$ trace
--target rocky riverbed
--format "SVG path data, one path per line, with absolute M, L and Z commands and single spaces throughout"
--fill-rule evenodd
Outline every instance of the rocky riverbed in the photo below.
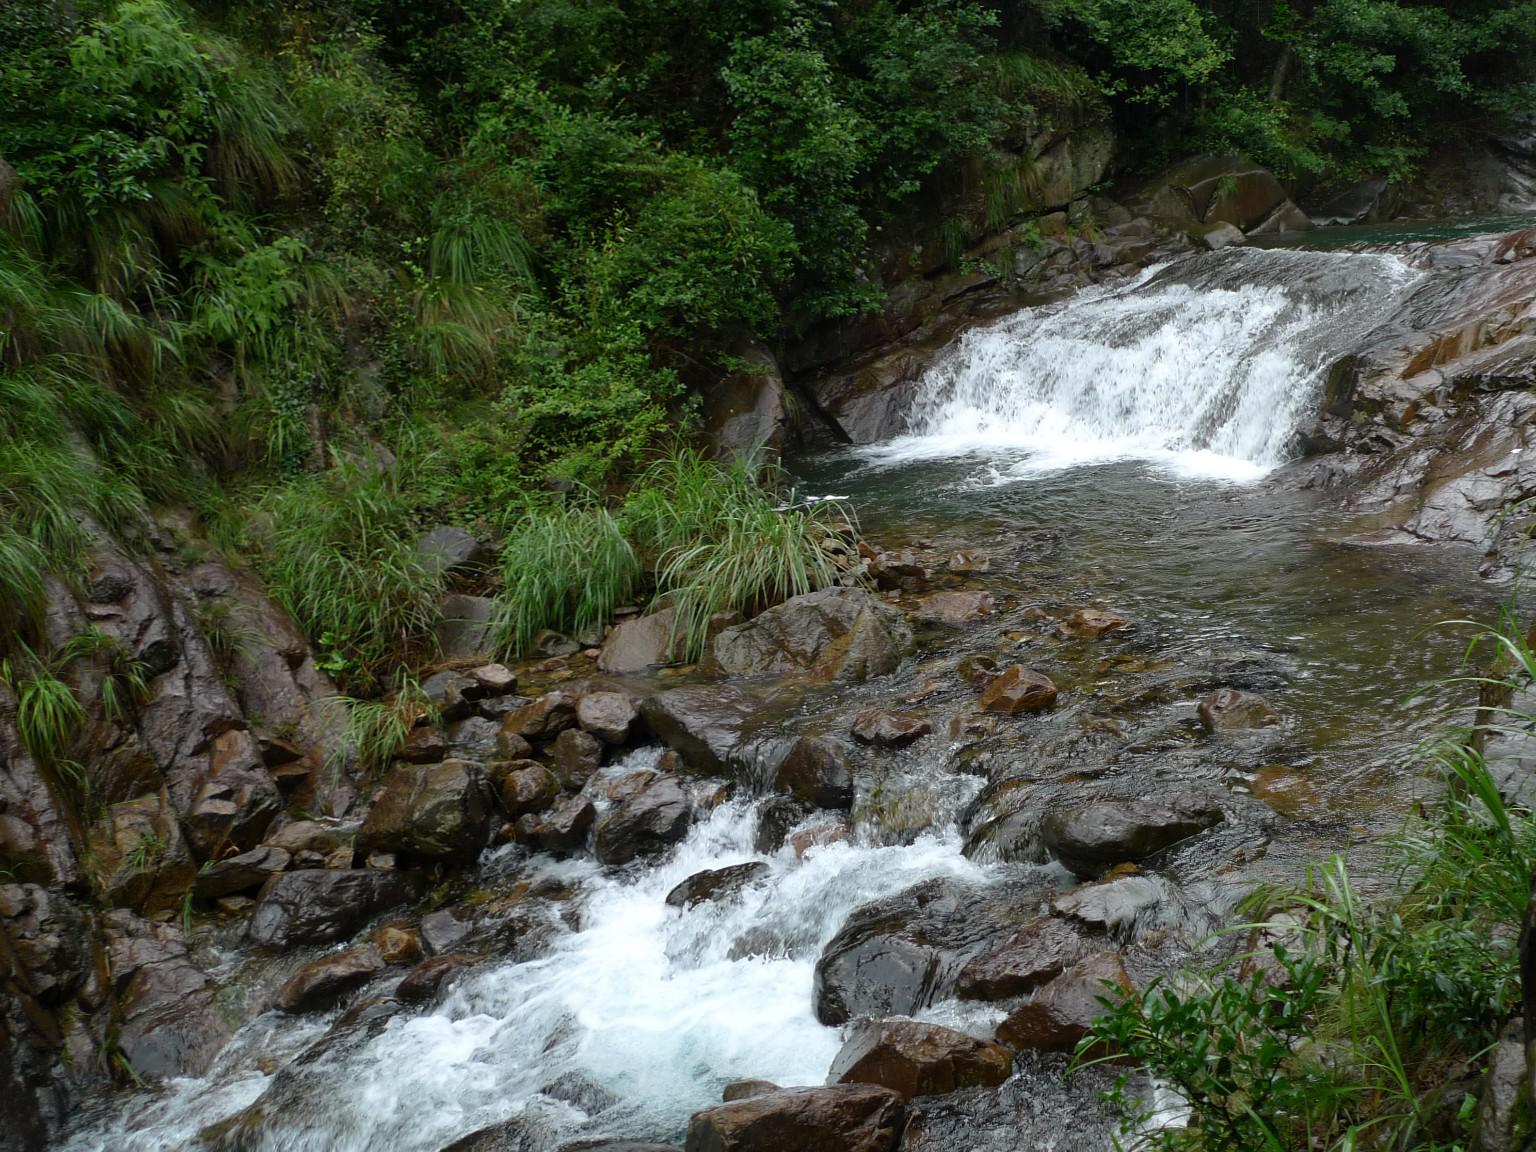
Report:
M 434 706 L 392 763 L 372 771 L 339 760 L 333 690 L 292 627 L 251 582 L 170 522 L 144 557 L 103 542 L 85 595 L 58 594 L 53 627 L 62 638 L 93 622 L 154 668 L 154 692 L 128 723 L 113 719 L 89 683 L 94 818 L 83 826 L 61 779 L 25 756 L 6 700 L 0 724 L 4 1035 L 0 1071 L 17 1116 L 0 1147 L 91 1149 L 804 1149 L 1109 1148 L 1092 1073 L 1069 1084 L 1061 1074 L 1105 978 L 1129 990 L 1199 954 L 1253 882 L 1295 877 L 1304 861 L 1346 850 L 1368 876 L 1379 840 L 1426 785 L 1411 751 L 1472 702 L 1434 681 L 1454 670 L 1460 647 L 1434 621 L 1488 613 L 1504 591 L 1476 574 L 1508 576 L 1520 550 L 1493 515 L 1523 489 L 1529 242 L 1516 238 L 1337 256 L 1338 266 L 1223 252 L 969 335 L 909 391 L 898 441 L 828 450 L 794 463 L 809 490 L 855 497 L 867 536 L 858 581 L 719 626 L 701 666 L 675 664 L 665 622 L 631 615 L 602 637 L 546 637 L 539 657 L 510 668 L 479 655 L 472 597 L 425 687 Z M 1075 375 L 1072 340 L 1169 369 L 1169 390 L 1232 387 L 1186 413 L 1185 442 L 1162 436 L 1170 406 L 1133 410 L 1114 400 L 1103 368 Z M 250 634 L 225 652 L 198 626 L 216 611 L 238 611 Z M 470 563 L 475 546 L 447 532 L 426 543 L 450 565 Z M 1101 420 L 1120 420 L 1109 448 L 1094 440 Z M 1323 455 L 1287 465 L 1294 443 Z

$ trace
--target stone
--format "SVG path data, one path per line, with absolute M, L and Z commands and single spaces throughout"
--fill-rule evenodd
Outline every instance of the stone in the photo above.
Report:
M 804 802 L 790 796 L 776 795 L 765 799 L 758 807 L 758 825 L 754 839 L 754 850 L 762 854 L 774 854 L 783 847 L 792 830 L 811 815 L 812 809 Z
M 448 750 L 448 741 L 442 730 L 436 724 L 426 723 L 412 728 L 396 755 L 396 759 L 413 764 L 437 763 L 443 760 Z
M 920 601 L 913 615 L 919 622 L 957 625 L 979 621 L 992 616 L 995 607 L 993 596 L 989 592 L 947 591 L 933 594 Z
M 451 669 L 434 673 L 420 684 L 421 692 L 437 711 L 440 718 L 445 723 L 461 719 L 472 714 L 474 710 L 474 698 L 479 690 L 478 684 L 467 675 Z
M 639 711 L 634 699 L 625 693 L 599 691 L 583 696 L 577 706 L 577 721 L 582 730 L 595 736 L 610 745 L 619 746 L 626 743 L 639 717 Z
M 506 713 L 501 723 L 500 734 L 505 738 L 516 736 L 526 740 L 554 737 L 575 723 L 576 699 L 569 694 L 557 691 L 545 694 Z M 513 758 L 504 751 L 502 755 L 506 758 Z
M 953 554 L 947 561 L 948 570 L 957 574 L 969 574 L 984 573 L 990 571 L 991 565 L 990 557 L 985 553 L 973 550 L 962 550 Z
M 809 852 L 814 849 L 848 841 L 851 831 L 848 821 L 842 818 L 834 818 L 794 832 L 788 837 L 788 843 L 794 854 L 797 861 L 803 861 Z
M 1272 173 L 1242 156 L 1203 156 L 1184 162 L 1160 176 L 1130 206 L 1157 216 L 1201 224 L 1225 223 L 1240 234 L 1260 224 L 1288 199 L 1283 187 Z
M 638 858 L 655 856 L 686 836 L 692 813 L 692 806 L 687 794 L 672 776 L 658 775 L 597 820 L 593 851 L 600 862 L 612 865 L 626 864 Z
M 1517 1020 L 1507 1026 L 1486 1057 L 1486 1070 L 1477 1094 L 1477 1106 L 1469 1152 L 1507 1152 L 1526 1147 L 1532 1121 L 1529 1111 L 1531 1105 L 1528 1086 L 1527 1053 L 1523 1035 L 1523 1021 Z
M 264 845 L 282 850 L 295 857 L 304 852 L 312 852 L 324 857 L 343 851 L 351 851 L 355 843 L 356 826 L 321 820 L 298 820 L 284 825 L 265 839 Z
M 728 675 L 802 675 L 821 680 L 859 681 L 893 672 L 912 643 L 911 633 L 900 613 L 861 588 L 832 588 L 791 598 L 742 625 L 719 632 L 712 646 L 713 662 Z
M 398 925 L 386 925 L 373 932 L 372 941 L 384 963 L 391 966 L 418 963 L 424 956 L 422 939 L 418 932 Z
M 608 673 L 640 672 L 654 666 L 679 662 L 682 657 L 682 638 L 677 633 L 677 619 L 675 609 L 666 609 L 660 612 L 619 623 L 611 629 L 601 648 L 597 663 L 600 671 Z
M 1132 996 L 1135 991 L 1118 953 L 1104 952 L 1084 959 L 1042 987 L 1030 1002 L 1009 1015 L 997 1028 L 998 1041 L 1016 1051 L 1072 1052 L 1106 1009 L 1100 1000 Z
M 280 949 L 306 944 L 326 944 L 350 937 L 374 917 L 418 897 L 422 887 L 421 879 L 409 873 L 362 869 L 316 869 L 286 872 L 272 878 L 263 888 L 247 929 L 247 938 L 254 944 Z
M 757 461 L 763 452 L 774 454 L 782 449 L 789 418 L 785 387 L 778 365 L 770 350 L 754 341 L 735 358 L 741 366 L 702 390 L 700 417 L 714 455 L 721 458 Z
M 1294 203 L 1287 199 L 1279 204 L 1263 221 L 1246 230 L 1249 236 L 1258 236 L 1310 231 L 1314 226 L 1310 217 Z
M 1242 231 L 1232 224 L 1223 222 L 1212 225 L 1201 231 L 1201 240 L 1208 249 L 1216 251 L 1230 247 L 1242 245 L 1247 241 Z
M 751 762 L 747 755 L 752 736 L 764 718 L 765 701 L 762 696 L 738 685 L 706 684 L 671 689 L 647 698 L 641 704 L 642 717 L 660 741 L 680 755 L 687 768 L 702 775 L 729 776 Z
M 909 713 L 896 713 L 873 708 L 863 710 L 855 716 L 851 728 L 851 735 L 860 743 L 888 748 L 906 747 L 932 731 L 931 725 L 925 717 Z
M 1154 876 L 1130 875 L 1085 885 L 1058 898 L 1052 905 L 1058 915 L 1069 918 L 1094 930 L 1114 935 L 1126 935 L 1141 921 L 1161 905 L 1167 894 L 1167 888 Z
M 699 904 L 724 899 L 734 895 L 754 881 L 768 874 L 769 866 L 760 860 L 696 873 L 676 885 L 665 898 L 666 905 L 687 910 Z
M 1044 674 L 1015 665 L 989 679 L 982 691 L 979 702 L 982 709 L 988 712 L 1011 716 L 1022 713 L 1041 711 L 1053 706 L 1058 694 L 1057 686 Z
M 499 663 L 490 663 L 468 670 L 467 674 L 478 686 L 477 699 L 484 699 L 505 696 L 516 692 L 518 683 L 516 675 L 504 665 Z
M 463 760 L 449 760 L 433 765 L 395 765 L 387 772 L 384 786 L 376 796 L 358 833 L 357 850 L 365 854 L 379 851 L 404 853 L 418 858 L 464 861 L 474 860 L 487 843 L 490 831 L 490 792 L 479 763 Z
M 283 985 L 274 998 L 273 1005 L 278 1011 L 293 1014 L 327 1010 L 335 1006 L 343 996 L 359 988 L 385 969 L 386 965 L 377 949 L 371 945 L 324 957 L 304 965 Z
M 147 915 L 172 911 L 179 912 L 184 894 L 193 884 L 198 869 L 182 837 L 180 825 L 164 791 L 112 805 L 90 835 L 87 861 L 98 890 L 109 904 L 133 909 Z
M 560 855 L 567 855 L 585 848 L 588 834 L 596 818 L 596 809 L 592 801 L 584 796 L 562 797 L 549 810 L 535 814 L 525 814 L 516 821 L 514 834 L 517 841 L 537 850 Z
M 1006 944 L 971 959 L 961 971 L 956 983 L 957 994 L 966 1000 L 999 1001 L 1025 995 L 1058 976 L 1087 953 L 1091 946 L 1083 931 L 1068 921 L 1054 917 L 1040 917 L 1021 928 Z
M 455 977 L 479 963 L 479 958 L 465 954 L 448 953 L 431 957 L 418 963 L 400 982 L 395 991 L 396 998 L 405 1003 L 419 1003 L 433 999 L 444 985 L 450 984 Z
M 198 872 L 193 886 L 195 895 L 199 900 L 216 901 L 227 896 L 251 891 L 258 888 L 274 875 L 283 871 L 289 866 L 291 855 L 283 849 L 268 844 L 206 865 Z
M 170 924 L 148 922 L 121 910 L 107 914 L 105 934 L 108 946 L 108 963 L 117 1004 L 114 1037 L 117 1049 L 139 1077 L 148 1081 L 203 1075 L 231 1035 L 231 1025 L 217 1001 L 218 988 L 207 974 L 191 962 L 179 929 Z
M 1094 609 L 1078 609 L 1058 626 L 1058 633 L 1065 638 L 1074 639 L 1099 640 L 1110 634 L 1123 631 L 1130 626 L 1130 621 L 1126 618 L 1113 613 Z
M 447 733 L 448 752 L 455 758 L 484 761 L 498 757 L 500 752 L 500 737 L 499 722 L 477 715 L 473 715 L 449 725 Z
M 906 1099 L 919 1096 L 945 1094 L 966 1088 L 996 1086 L 1009 1078 L 1013 1068 L 1013 1055 L 997 1043 L 977 1039 L 949 1027 L 903 1019 L 866 1020 L 854 1026 L 830 1068 L 827 1083 L 861 1083 L 878 1085 L 900 1093 Z
M 169 772 L 165 778 L 172 803 L 181 817 L 182 832 L 194 854 L 201 859 L 217 858 L 230 845 L 241 851 L 256 845 L 282 806 L 282 796 L 262 759 L 255 737 L 245 728 L 230 728 L 213 737 L 208 747 L 206 768 L 187 773 Z
M 440 655 L 444 660 L 457 661 L 483 659 L 493 652 L 498 608 L 497 600 L 487 597 L 455 593 L 443 595 L 439 603 L 439 618 L 434 630 Z
M 496 742 L 496 759 L 503 762 L 517 762 L 531 759 L 533 755 L 533 748 L 530 742 L 519 734 L 498 730 Z
M 416 554 L 423 569 L 440 576 L 449 573 L 470 573 L 484 567 L 490 557 L 484 545 L 471 534 L 458 526 L 440 525 L 421 536 L 416 543 Z
M 722 1101 L 730 1102 L 781 1090 L 780 1086 L 774 1082 L 758 1079 L 741 1079 L 727 1084 L 722 1091 Z
M 578 728 L 571 728 L 563 731 L 558 735 L 550 749 L 550 759 L 554 770 L 562 786 L 569 791 L 580 791 L 601 765 L 604 751 L 604 744 L 595 736 Z
M 830 736 L 799 736 L 776 770 L 773 787 L 799 800 L 819 808 L 846 810 L 851 808 L 854 798 L 854 784 L 849 759 L 850 750 L 843 742 Z
M 839 1085 L 819 1088 L 791 1088 L 758 1094 L 698 1112 L 690 1119 L 685 1149 L 691 1152 L 895 1152 L 903 1113 L 901 1095 L 873 1085 Z
M 503 808 L 508 818 L 514 821 L 525 815 L 542 812 L 555 802 L 561 791 L 560 781 L 547 767 L 532 761 L 527 761 L 500 776 L 499 792 Z
M 1281 721 L 1279 713 L 1262 697 L 1229 688 L 1215 690 L 1202 701 L 1198 708 L 1199 719 L 1208 732 L 1219 732 L 1262 728 L 1278 725 Z
M 1073 873 L 1085 877 L 1097 877 L 1118 863 L 1138 862 L 1223 820 L 1221 808 L 1211 800 L 1189 792 L 1158 800 L 1104 801 L 1086 804 L 1058 805 L 1047 813 L 1041 825 L 1041 841 Z

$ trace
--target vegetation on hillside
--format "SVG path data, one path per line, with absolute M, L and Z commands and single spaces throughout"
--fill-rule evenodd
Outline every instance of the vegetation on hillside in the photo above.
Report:
M 690 433 L 698 390 L 734 366 L 748 341 L 784 342 L 819 322 L 876 306 L 923 223 L 947 218 L 950 249 L 1031 206 L 1030 140 L 1088 114 L 1119 117 L 1142 165 L 1197 149 L 1246 148 L 1290 177 L 1343 181 L 1368 171 L 1403 175 L 1446 127 L 1529 108 L 1530 2 L 1137 0 L 668 0 L 644 4 L 563 0 L 41 0 L 0 11 L 0 631 L 34 643 L 49 574 L 77 575 L 96 532 L 132 539 L 153 505 L 192 506 L 218 541 L 246 551 L 352 687 L 366 690 L 395 663 L 429 654 L 441 576 L 417 563 L 409 545 L 422 527 L 445 520 L 525 541 L 532 525 L 601 529 L 603 497 L 643 471 L 657 445 Z M 721 553 L 660 547 L 658 581 L 697 632 L 699 614 L 825 580 L 783 543 L 807 531 L 772 493 L 711 522 L 736 541 Z M 563 593 L 526 588 L 539 611 L 511 604 L 514 635 L 541 621 L 584 619 L 613 597 L 557 608 Z M 625 596 L 627 561 L 614 546 L 613 595 Z M 569 491 L 585 510 L 550 511 Z

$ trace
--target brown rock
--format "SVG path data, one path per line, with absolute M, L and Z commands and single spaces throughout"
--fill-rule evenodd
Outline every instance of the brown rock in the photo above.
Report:
M 481 694 L 481 698 L 508 695 L 515 692 L 517 688 L 517 679 L 514 673 L 504 665 L 496 662 L 471 669 L 467 674 L 477 685 Z
M 424 858 L 468 860 L 478 855 L 490 836 L 489 788 L 480 765 L 472 761 L 448 760 L 441 763 L 419 766 L 398 764 L 390 769 L 361 826 L 356 846 L 359 853 L 401 852 Z
M 280 1011 L 293 1014 L 332 1008 L 345 994 L 361 986 L 386 967 L 377 949 L 371 945 L 318 959 L 304 966 L 278 991 L 273 1006 Z
M 802 860 L 811 849 L 847 841 L 850 834 L 850 827 L 846 820 L 840 818 L 799 830 L 788 837 L 788 842 L 793 850 L 797 860 Z
M 496 754 L 502 761 L 522 761 L 531 759 L 533 752 L 532 746 L 528 740 L 517 734 L 499 730 L 496 739 Z
M 729 675 L 806 675 L 821 680 L 857 681 L 894 672 L 911 643 L 911 633 L 900 614 L 861 588 L 832 588 L 791 598 L 742 625 L 722 631 L 713 641 L 712 656 L 718 667 Z
M 948 563 L 948 569 L 952 572 L 964 574 L 975 573 L 983 573 L 990 570 L 991 565 L 989 556 L 985 553 L 972 550 L 961 550 L 950 557 Z
M 1110 800 L 1084 804 L 1062 804 L 1051 809 L 1041 823 L 1040 840 L 1068 868 L 1081 877 L 1096 877 L 1118 863 L 1139 861 L 1222 821 L 1222 809 L 1211 799 L 1195 793 L 1176 793 L 1161 799 Z
M 1198 712 L 1202 725 L 1210 732 L 1264 728 L 1281 723 L 1280 714 L 1266 701 L 1260 697 L 1229 688 L 1222 688 L 1212 693 L 1201 702 Z
M 1135 990 L 1117 953 L 1105 952 L 1082 960 L 1039 990 L 1031 1001 L 1005 1019 L 997 1028 L 997 1040 L 1016 1051 L 1034 1050 L 1070 1053 L 1088 1033 L 1092 1025 L 1106 1010 L 1099 1000 L 1121 998 L 1133 995 Z
M 501 733 L 502 737 L 518 736 L 527 740 L 552 737 L 575 724 L 576 700 L 569 694 L 557 691 L 545 694 L 507 713 L 502 722 Z
M 419 963 L 402 979 L 395 992 L 396 998 L 405 1003 L 419 1003 L 433 998 L 444 983 L 449 982 L 457 975 L 479 963 L 479 958 L 465 954 L 452 953 L 432 957 Z
M 981 620 L 991 616 L 994 610 L 994 600 L 990 593 L 982 591 L 946 591 L 933 594 L 921 600 L 913 616 L 921 622 L 957 625 Z
M 433 763 L 441 761 L 447 753 L 448 743 L 443 731 L 434 724 L 423 724 L 412 729 L 408 735 L 397 756 L 398 759 L 415 764 Z
M 1002 946 L 973 958 L 962 970 L 957 981 L 957 995 L 967 999 L 987 1001 L 1005 1000 L 1031 992 L 1056 977 L 1083 957 L 1090 946 L 1083 932 L 1068 921 L 1052 917 L 1041 917 L 1029 923 Z
M 642 671 L 653 666 L 676 662 L 682 655 L 681 637 L 676 635 L 676 613 L 672 608 L 620 623 L 610 630 L 598 657 L 598 667 L 602 672 L 615 673 Z
M 538 850 L 559 854 L 568 854 L 585 848 L 588 833 L 596 819 L 596 810 L 591 800 L 583 796 L 561 798 L 550 810 L 537 814 L 527 814 L 517 819 L 514 835 L 518 842 L 526 844 Z
M 678 884 L 669 892 L 665 900 L 669 906 L 688 909 L 702 903 L 716 901 L 733 895 L 755 880 L 768 873 L 770 867 L 760 860 L 696 873 Z
M 88 864 L 103 899 L 114 906 L 132 908 L 148 915 L 179 910 L 186 890 L 193 885 L 197 870 L 167 796 L 163 791 L 111 806 L 90 836 Z
M 636 702 L 626 694 L 617 692 L 595 692 L 582 697 L 577 707 L 577 720 L 581 728 L 611 745 L 623 745 L 628 739 L 639 714 Z
M 903 1112 L 901 1095 L 887 1089 L 865 1085 L 841 1085 L 817 1088 L 792 1088 L 759 1094 L 696 1113 L 690 1120 L 685 1152 L 892 1152 L 896 1148 Z
M 951 1028 L 910 1020 L 867 1020 L 855 1026 L 829 1069 L 828 1083 L 871 1083 L 897 1091 L 904 1097 L 944 1094 L 971 1087 L 999 1085 L 1011 1075 L 1014 1060 L 1008 1050 L 993 1042 L 979 1040 Z
M 560 733 L 551 747 L 550 758 L 555 772 L 564 788 L 570 791 L 580 791 L 601 765 L 604 747 L 597 737 L 586 731 L 574 727 Z
M 198 872 L 194 885 L 195 894 L 199 900 L 217 900 L 223 897 L 259 888 L 267 879 L 287 868 L 291 859 L 288 852 L 270 845 L 261 845 L 254 849 L 207 865 Z
M 912 714 L 887 712 L 877 709 L 865 709 L 854 718 L 851 730 L 853 737 L 861 743 L 891 748 L 906 747 L 932 731 L 929 721 L 924 717 Z
M 419 933 L 397 925 L 387 925 L 376 930 L 372 937 L 373 943 L 384 963 L 389 965 L 414 964 L 421 960 L 424 954 L 423 945 Z
M 991 679 L 981 693 L 980 705 L 985 711 L 1007 715 L 1044 710 L 1052 706 L 1057 698 L 1058 691 L 1054 683 L 1043 674 L 1015 665 Z
M 508 818 L 514 821 L 527 814 L 541 812 L 548 808 L 560 794 L 560 782 L 553 772 L 535 761 L 525 761 L 502 773 L 499 784 L 499 794 Z
M 854 796 L 852 773 L 848 762 L 849 748 L 842 742 L 827 736 L 802 736 L 798 737 L 775 773 L 775 787 L 805 802 L 821 808 L 847 809 L 851 807 Z
M 772 1082 L 759 1079 L 745 1079 L 732 1082 L 726 1085 L 722 1092 L 722 1100 L 727 1103 L 781 1090 L 780 1086 Z
M 1079 609 L 1060 624 L 1057 630 L 1062 637 L 1074 639 L 1098 640 L 1111 633 L 1122 631 L 1130 626 L 1130 622 L 1127 618 L 1108 612 L 1092 609 Z

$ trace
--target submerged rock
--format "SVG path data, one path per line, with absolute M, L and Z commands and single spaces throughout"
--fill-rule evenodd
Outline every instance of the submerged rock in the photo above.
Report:
M 892 1089 L 906 1098 L 947 1093 L 970 1087 L 997 1085 L 1008 1079 L 1013 1067 L 1012 1054 L 998 1044 L 977 1039 L 950 1028 L 911 1020 L 868 1020 L 854 1027 L 830 1067 L 828 1083 L 869 1083 Z
M 395 992 L 396 998 L 405 1003 L 420 1003 L 434 998 L 441 987 L 452 982 L 455 977 L 479 964 L 481 959 L 469 954 L 449 953 L 442 955 L 434 956 L 422 961 L 402 978 Z
M 853 737 L 861 743 L 889 748 L 899 748 L 908 746 L 920 738 L 931 733 L 932 727 L 926 717 L 910 713 L 898 713 L 872 708 L 860 712 L 853 720 L 851 731 Z
M 1222 688 L 1210 694 L 1199 705 L 1198 712 L 1202 725 L 1211 732 L 1252 729 L 1274 726 L 1282 722 L 1279 713 L 1261 697 L 1229 688 Z
M 1016 665 L 991 678 L 981 692 L 980 705 L 985 711 L 1007 715 L 1039 711 L 1049 708 L 1054 704 L 1058 694 L 1057 686 L 1044 674 Z
M 900 613 L 861 588 L 833 588 L 798 596 L 764 612 L 746 624 L 724 630 L 715 638 L 712 650 L 714 662 L 729 675 L 804 675 L 823 680 L 859 681 L 893 672 L 912 643 L 911 633 Z
M 668 894 L 665 902 L 670 906 L 688 909 L 698 904 L 727 898 L 769 872 L 769 866 L 760 860 L 696 873 L 678 884 Z
M 982 620 L 992 615 L 994 608 L 994 599 L 989 592 L 947 591 L 929 595 L 919 602 L 913 616 L 920 622 L 958 625 Z
M 815 1088 L 789 1088 L 757 1095 L 697 1112 L 690 1120 L 685 1152 L 891 1152 L 896 1148 L 903 1111 L 900 1094 L 877 1086 L 849 1084 Z

